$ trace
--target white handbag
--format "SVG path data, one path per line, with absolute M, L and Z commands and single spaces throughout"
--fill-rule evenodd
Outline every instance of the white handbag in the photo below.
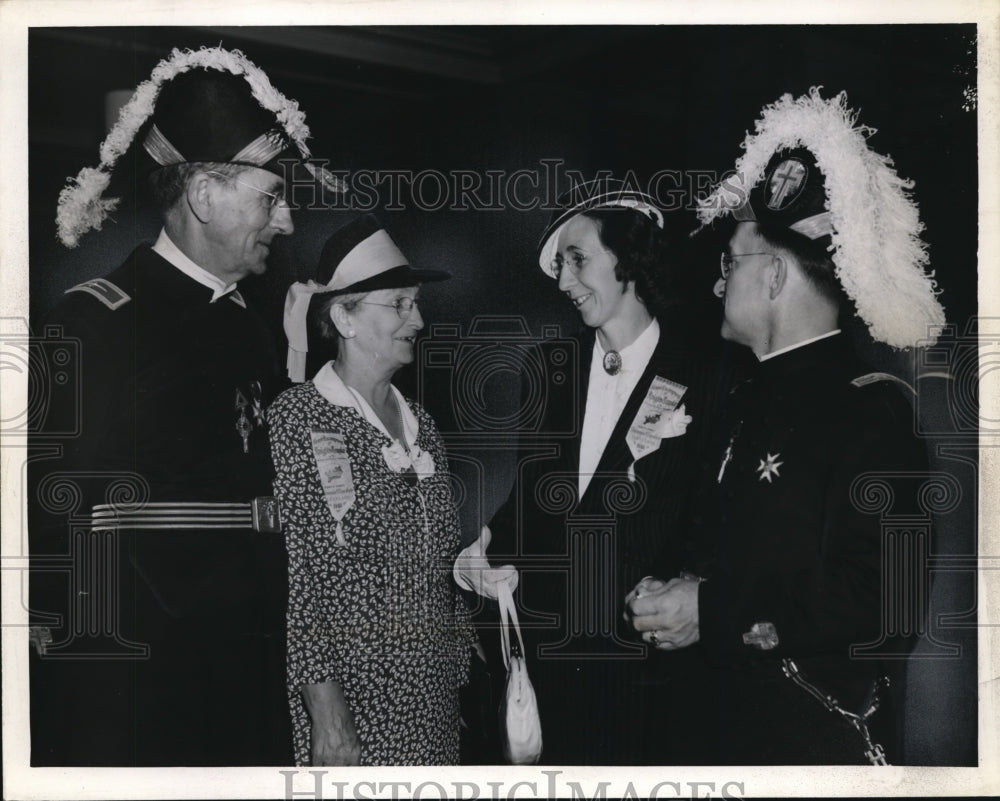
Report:
M 500 708 L 500 734 L 505 758 L 512 764 L 534 764 L 539 761 L 542 751 L 542 732 L 535 693 L 528 675 L 524 656 L 525 650 L 509 582 L 498 582 L 497 587 L 500 612 L 502 650 L 507 673 L 505 692 Z M 510 633 L 511 626 L 516 634 L 519 652 L 513 654 Z

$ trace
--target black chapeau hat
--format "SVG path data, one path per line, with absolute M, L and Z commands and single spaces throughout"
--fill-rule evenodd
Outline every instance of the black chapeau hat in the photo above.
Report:
M 116 162 L 137 137 L 157 166 L 201 161 L 242 164 L 262 168 L 285 177 L 284 168 L 288 162 L 303 164 L 327 189 L 340 190 L 339 182 L 320 164 L 311 162 L 306 140 L 311 136 L 302 111 L 271 84 L 266 74 L 239 51 L 216 47 L 197 50 L 175 50 L 155 67 L 149 79 L 138 86 L 120 113 L 118 121 L 101 146 L 101 163 L 95 168 L 84 168 L 60 193 L 57 216 L 58 236 L 66 247 L 75 247 L 81 235 L 93 228 L 99 229 L 105 218 L 118 204 L 118 198 L 104 198 Z

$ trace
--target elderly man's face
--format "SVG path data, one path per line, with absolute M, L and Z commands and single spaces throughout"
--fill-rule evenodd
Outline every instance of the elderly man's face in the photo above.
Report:
M 281 197 L 284 190 L 284 181 L 276 175 L 263 169 L 249 168 L 227 181 L 221 181 L 215 194 L 216 201 L 215 210 L 209 228 L 209 234 L 214 249 L 213 271 L 228 282 L 235 282 L 251 274 L 263 274 L 266 269 L 266 262 L 274 236 L 291 234 L 294 228 L 288 207 L 275 201 L 275 196 Z
M 772 248 L 757 234 L 755 222 L 740 222 L 728 242 L 728 250 L 732 263 L 728 278 L 717 281 L 714 293 L 722 299 L 724 307 L 724 318 L 721 331 L 722 338 L 752 347 L 756 344 L 759 334 L 767 325 L 768 293 L 763 269 L 773 257 L 771 253 Z

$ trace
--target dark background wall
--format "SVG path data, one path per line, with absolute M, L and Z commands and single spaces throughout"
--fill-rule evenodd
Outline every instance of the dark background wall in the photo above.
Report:
M 711 293 L 722 243 L 713 235 L 687 239 L 695 225 L 690 188 L 699 175 L 730 169 L 761 108 L 786 92 L 798 95 L 819 84 L 829 96 L 843 89 L 864 123 L 876 129 L 872 147 L 892 155 L 900 174 L 913 179 L 952 335 L 945 339 L 938 358 L 967 366 L 964 382 L 918 379 L 917 423 L 928 436 L 935 468 L 955 478 L 963 501 L 939 516 L 931 616 L 910 675 L 907 758 L 918 764 L 976 764 L 975 586 L 965 564 L 976 551 L 976 374 L 969 334 L 977 308 L 976 29 L 968 25 L 895 25 L 891 26 L 768 26 L 281 28 L 34 28 L 29 35 L 30 313 L 35 322 L 68 287 L 116 267 L 138 242 L 155 239 L 159 223 L 137 194 L 136 153 L 125 156 L 114 181 L 124 203 L 101 233 L 86 234 L 77 250 L 66 250 L 55 240 L 55 200 L 67 177 L 96 162 L 105 129 L 104 94 L 134 87 L 171 48 L 221 44 L 243 49 L 286 95 L 299 101 L 313 132 L 312 151 L 353 176 L 367 170 L 431 171 L 451 177 L 464 170 L 513 191 L 514 171 L 527 170 L 515 197 L 476 193 L 495 208 L 456 209 L 454 187 L 440 204 L 436 178 L 424 178 L 424 211 L 407 190 L 392 196 L 386 181 L 367 194 L 354 189 L 333 208 L 304 208 L 296 213 L 296 236 L 276 242 L 267 275 L 246 286 L 280 336 L 282 299 L 289 282 L 310 277 L 325 237 L 363 208 L 377 212 L 413 263 L 451 270 L 452 281 L 426 290 L 421 300 L 429 324 L 418 364 L 400 374 L 398 383 L 444 421 L 467 535 L 474 536 L 510 488 L 514 469 L 509 420 L 518 390 L 512 363 L 501 356 L 540 336 L 575 331 L 579 319 L 534 261 L 537 239 L 549 216 L 543 202 L 570 185 L 570 169 L 588 178 L 603 169 L 645 181 L 662 170 L 678 171 L 674 206 L 666 222 L 675 239 L 675 269 L 690 322 L 710 343 L 718 335 L 719 309 Z M 913 356 L 875 347 L 859 326 L 851 333 L 875 365 L 915 380 L 923 369 Z M 482 353 L 473 386 L 453 379 L 456 366 L 428 361 L 427 353 L 458 352 L 461 341 Z

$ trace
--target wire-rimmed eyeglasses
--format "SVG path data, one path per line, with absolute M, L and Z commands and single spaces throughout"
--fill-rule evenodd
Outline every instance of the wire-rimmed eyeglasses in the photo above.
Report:
M 730 254 L 724 251 L 721 253 L 720 266 L 720 270 L 723 280 L 727 280 L 735 267 L 736 261 L 740 258 L 758 255 L 774 255 L 769 252 L 758 252 L 735 254 Z
M 242 181 L 238 178 L 229 176 L 216 171 L 208 171 L 209 174 L 217 176 L 227 181 L 231 181 L 251 189 L 267 197 L 268 199 L 265 205 L 270 214 L 280 208 L 289 209 L 289 204 L 285 197 L 281 195 L 261 189 L 249 183 Z
M 408 319 L 414 308 L 418 308 L 418 299 L 409 297 L 402 297 L 397 299 L 394 303 L 389 304 L 366 301 L 358 301 L 359 303 L 367 305 L 374 305 L 389 308 L 393 308 L 401 319 Z

